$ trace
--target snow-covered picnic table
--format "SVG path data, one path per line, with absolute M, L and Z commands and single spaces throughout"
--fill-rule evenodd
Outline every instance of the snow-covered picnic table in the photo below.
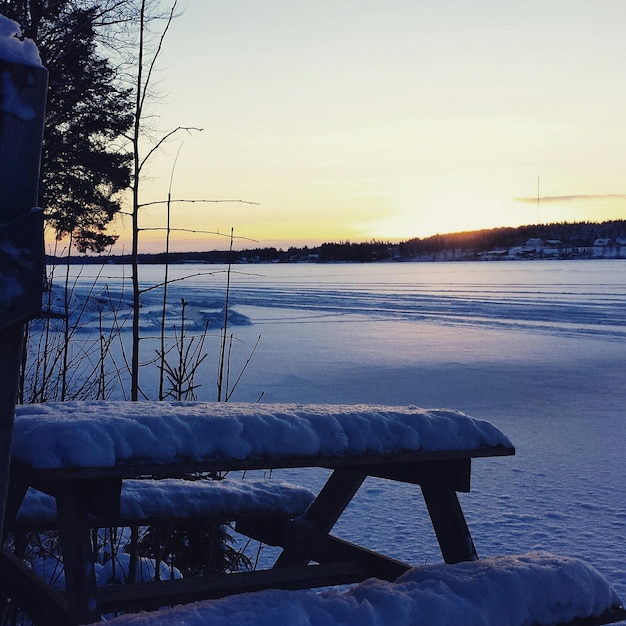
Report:
M 61 539 L 67 588 L 67 606 L 45 594 L 50 611 L 59 613 L 58 623 L 83 623 L 99 621 L 102 612 L 153 609 L 161 606 L 271 588 L 294 590 L 363 581 L 371 577 L 394 582 L 412 566 L 331 536 L 331 529 L 368 475 L 420 485 L 445 563 L 471 562 L 478 558 L 456 492 L 469 491 L 472 458 L 515 454 L 510 440 L 492 424 L 449 410 L 426 410 L 415 407 L 186 403 L 71 402 L 18 407 L 14 431 L 13 464 L 7 518 L 9 526 L 16 516 L 28 488 L 33 487 L 56 497 L 57 521 Z M 208 579 L 190 579 L 96 588 L 88 531 L 98 520 L 121 521 L 122 483 L 153 477 L 179 479 L 193 472 L 215 472 L 286 467 L 321 467 L 333 470 L 327 482 L 303 514 L 261 515 L 237 519 L 237 531 L 284 549 L 271 570 L 235 573 Z

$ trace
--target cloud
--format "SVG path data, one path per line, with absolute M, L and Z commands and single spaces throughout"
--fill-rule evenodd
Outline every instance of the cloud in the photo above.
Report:
M 580 194 L 578 195 L 552 196 L 539 196 L 539 202 L 542 203 L 560 203 L 587 200 L 615 200 L 626 199 L 626 194 L 599 194 L 595 195 L 591 194 Z M 536 197 L 525 197 L 513 198 L 517 202 L 532 204 L 537 204 L 538 198 Z

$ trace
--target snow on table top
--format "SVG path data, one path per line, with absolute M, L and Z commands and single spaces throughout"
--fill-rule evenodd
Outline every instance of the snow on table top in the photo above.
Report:
M 530 553 L 526 555 L 502 557 L 452 565 L 438 565 L 414 568 L 393 583 L 372 579 L 354 586 L 345 592 L 331 591 L 321 593 L 271 590 L 234 596 L 216 601 L 205 601 L 156 612 L 123 616 L 109 621 L 116 626 L 158 626 L 168 624 L 227 626 L 250 624 L 257 626 L 274 626 L 279 623 L 297 626 L 371 626 L 383 624 L 398 626 L 448 626 L 455 623 L 470 626 L 523 626 L 565 623 L 574 619 L 595 616 L 620 605 L 619 599 L 604 578 L 594 569 L 580 560 L 555 556 L 547 553 Z
M 94 401 L 23 405 L 17 407 L 14 431 L 13 456 L 37 469 L 84 468 L 101 468 L 134 462 L 165 463 L 214 459 L 243 460 L 265 458 L 332 456 L 393 453 L 403 451 L 435 451 L 468 450 L 492 447 L 513 447 L 507 437 L 491 423 L 473 418 L 452 410 L 428 410 L 415 407 L 392 407 L 361 405 L 321 405 L 164 402 L 98 402 Z
M 127 480 L 123 482 L 121 497 L 121 521 L 164 518 L 179 519 L 199 516 L 206 517 L 237 516 L 247 514 L 267 513 L 296 514 L 303 512 L 314 499 L 314 493 L 306 488 L 277 480 L 249 479 L 228 479 L 221 480 L 190 480 L 174 479 L 152 480 Z M 17 523 L 54 523 L 56 519 L 56 503 L 53 497 L 30 487 L 16 517 Z

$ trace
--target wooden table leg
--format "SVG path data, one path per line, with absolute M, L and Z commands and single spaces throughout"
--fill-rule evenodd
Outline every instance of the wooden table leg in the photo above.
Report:
M 295 536 L 297 526 L 305 527 L 323 534 L 328 534 L 362 484 L 367 476 L 357 469 L 349 468 L 342 468 L 334 471 L 314 501 L 302 516 L 292 522 Z M 308 564 L 310 557 L 305 541 L 300 545 L 292 545 L 285 548 L 273 567 L 303 566 Z
M 59 532 L 63 561 L 70 621 L 72 625 L 100 622 L 101 617 L 97 600 L 93 550 L 91 544 L 84 490 L 80 488 L 79 481 L 59 481 L 55 486 Z
M 441 550 L 445 562 L 451 564 L 466 561 L 472 561 L 478 559 L 476 550 L 456 493 L 454 490 L 438 488 L 431 486 L 422 485 L 422 491 Z
M 20 558 L 12 553 L 0 550 L 0 587 L 7 595 L 30 619 L 35 626 L 67 626 L 69 622 L 69 614 L 66 600 L 61 594 L 53 589 Z
M 4 531 L 2 539 L 6 539 L 7 530 L 14 522 L 29 487 L 27 476 L 17 468 L 12 466 L 11 471 L 5 513 L 5 522 Z

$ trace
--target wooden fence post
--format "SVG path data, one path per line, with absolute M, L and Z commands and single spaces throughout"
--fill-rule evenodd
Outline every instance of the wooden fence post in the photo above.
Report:
M 7 494 L 14 418 L 25 322 L 40 314 L 44 274 L 43 212 L 36 208 L 47 85 L 47 71 L 41 66 L 33 42 L 17 40 L 18 25 L 0 15 L 0 537 L 2 532 Z

